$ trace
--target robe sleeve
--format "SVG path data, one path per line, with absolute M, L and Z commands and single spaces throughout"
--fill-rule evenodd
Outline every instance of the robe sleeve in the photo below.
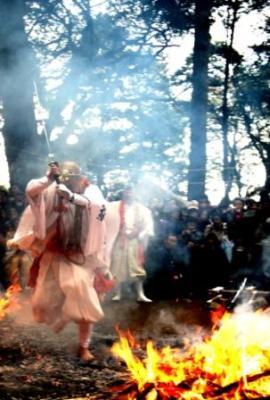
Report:
M 30 249 L 33 242 L 36 238 L 42 239 L 45 235 L 45 210 L 44 197 L 43 193 L 45 189 L 47 189 L 52 182 L 47 177 L 43 177 L 43 178 L 31 180 L 28 184 L 26 188 L 26 196 L 29 204 L 24 211 L 21 217 L 17 228 L 13 238 L 9 240 L 8 247 L 17 247 L 25 251 Z
M 105 204 L 106 201 L 100 189 L 96 185 L 90 184 L 90 186 L 85 189 L 84 195 L 91 201 L 100 203 Z
M 46 208 L 44 192 L 53 182 L 48 177 L 44 177 L 39 179 L 34 179 L 29 182 L 26 188 L 26 196 L 31 208 L 33 215 L 34 220 L 34 224 L 33 228 L 35 233 L 35 235 L 38 239 L 43 240 L 46 235 Z
M 105 265 L 104 254 L 105 245 L 106 229 L 105 223 L 106 209 L 105 200 L 102 198 L 97 198 L 93 195 L 92 191 L 86 190 L 83 195 L 83 196 L 88 203 L 88 207 L 85 207 L 84 214 L 84 218 L 83 225 L 85 229 L 85 234 L 86 238 L 84 248 L 84 253 L 86 256 L 91 255 L 95 255 L 99 263 L 96 267 Z

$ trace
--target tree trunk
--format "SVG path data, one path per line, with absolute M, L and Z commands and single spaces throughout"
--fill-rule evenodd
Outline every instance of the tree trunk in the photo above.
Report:
M 193 87 L 193 91 L 191 105 L 191 114 L 190 118 L 191 124 L 191 144 L 190 163 L 188 175 L 188 199 L 200 199 L 205 193 L 206 161 L 206 146 L 207 114 L 208 92 L 208 66 L 210 42 L 210 17 L 212 6 L 212 0 L 195 0 L 195 37 L 193 55 L 193 75 L 192 79 Z
M 24 0 L 2 0 L 0 6 L 0 61 L 1 83 L 0 96 L 3 103 L 3 110 L 4 124 L 3 133 L 5 142 L 7 158 L 11 174 L 11 182 L 18 181 L 24 183 L 25 174 L 20 176 L 18 172 L 18 165 L 25 162 L 27 166 L 31 160 L 36 164 L 36 156 L 33 147 L 37 140 L 37 135 L 33 101 L 33 74 L 34 56 L 26 35 L 23 18 L 25 13 L 25 5 Z
M 225 190 L 224 201 L 228 201 L 229 195 L 232 185 L 233 181 L 234 173 L 233 169 L 231 168 L 232 164 L 230 161 L 230 149 L 228 140 L 229 126 L 229 119 L 230 113 L 228 105 L 228 97 L 230 77 L 230 70 L 233 46 L 235 27 L 238 17 L 238 11 L 240 6 L 238 0 L 231 3 L 232 11 L 232 18 L 230 15 L 231 8 L 228 9 L 228 29 L 230 29 L 230 36 L 227 54 L 225 65 L 224 77 L 224 81 L 223 98 L 221 110 L 222 110 L 221 122 L 222 126 L 223 150 L 223 177 L 225 184 Z

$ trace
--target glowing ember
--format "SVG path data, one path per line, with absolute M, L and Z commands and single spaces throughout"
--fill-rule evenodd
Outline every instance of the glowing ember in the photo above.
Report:
M 9 313 L 19 308 L 18 297 L 18 295 L 21 290 L 21 288 L 19 284 L 14 284 L 9 287 L 5 293 L 0 299 L 0 319 L 2 319 Z
M 226 400 L 233 399 L 259 399 L 270 395 L 270 311 L 259 312 L 240 312 L 233 314 L 225 313 L 220 322 L 215 328 L 210 337 L 197 338 L 195 343 L 187 342 L 183 348 L 179 349 L 168 347 L 157 350 L 151 340 L 146 344 L 145 357 L 139 357 L 137 353 L 142 353 L 142 349 L 138 349 L 135 345 L 134 339 L 130 340 L 125 334 L 120 333 L 120 340 L 113 345 L 112 351 L 115 356 L 121 358 L 126 364 L 131 376 L 130 389 L 125 388 L 126 397 L 120 397 L 129 400 L 143 399 L 150 400 L 174 400 L 183 399 L 187 400 L 220 399 Z

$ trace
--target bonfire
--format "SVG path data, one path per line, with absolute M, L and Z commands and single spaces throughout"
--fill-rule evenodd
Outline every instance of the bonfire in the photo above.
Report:
M 185 338 L 184 346 L 180 348 L 164 347 L 158 350 L 152 341 L 148 341 L 144 347 L 140 346 L 131 335 L 120 332 L 120 339 L 112 347 L 112 353 L 126 364 L 130 377 L 126 383 L 114 389 L 117 394 L 116 398 L 126 400 L 176 400 L 180 399 L 189 400 L 220 399 L 224 400 L 235 399 L 261 399 L 270 398 L 270 314 L 269 310 L 254 312 L 240 309 L 233 314 L 225 313 L 219 322 L 215 324 L 211 334 L 191 339 Z

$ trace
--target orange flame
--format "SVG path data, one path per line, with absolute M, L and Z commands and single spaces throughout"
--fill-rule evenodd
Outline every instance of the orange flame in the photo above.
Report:
M 124 360 L 130 373 L 132 380 L 136 382 L 140 394 L 150 383 L 152 386 L 144 398 L 148 400 L 164 399 L 168 398 L 190 400 L 200 400 L 212 398 L 219 399 L 253 399 L 270 395 L 270 311 L 266 311 L 237 313 L 233 314 L 225 313 L 210 337 L 198 338 L 192 345 L 190 340 L 182 349 L 167 347 L 157 350 L 151 340 L 147 342 L 143 358 L 138 355 L 142 350 L 138 351 L 128 337 L 120 331 L 120 340 L 113 345 L 112 352 L 115 356 Z M 137 397 L 131 393 L 126 398 L 130 400 L 135 400 Z
M 5 293 L 1 299 L 0 297 L 0 320 L 4 318 L 7 314 L 19 308 L 18 297 L 18 295 L 21 290 L 21 288 L 19 284 L 14 284 L 9 287 Z

